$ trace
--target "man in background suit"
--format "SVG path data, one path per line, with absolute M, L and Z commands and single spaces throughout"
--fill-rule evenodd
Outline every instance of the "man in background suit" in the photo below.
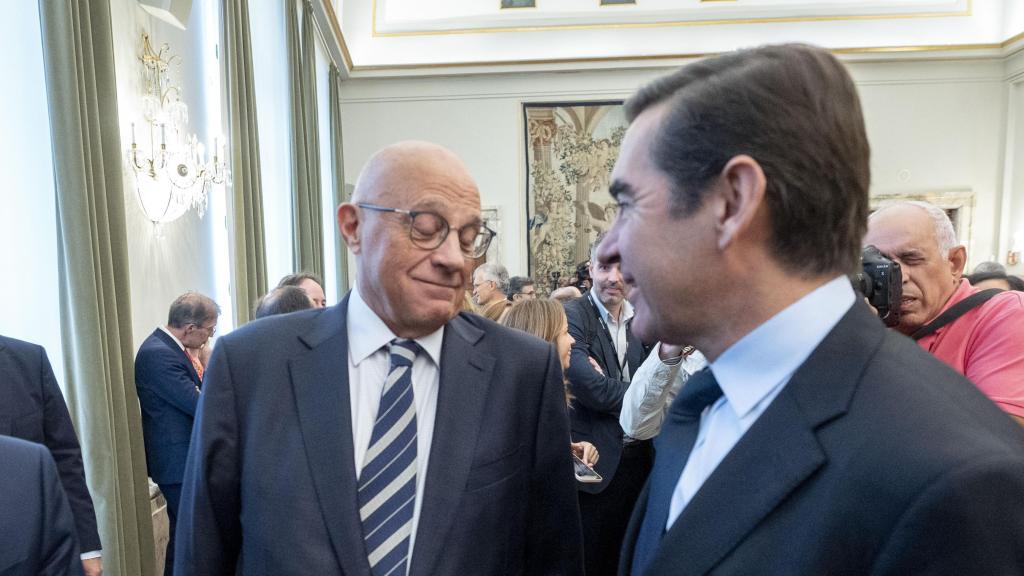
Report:
M 177 298 L 170 306 L 167 325 L 156 329 L 141 345 L 135 360 L 135 378 L 141 410 L 147 466 L 150 477 L 159 485 L 167 504 L 170 533 L 165 564 L 165 576 L 173 574 L 174 535 L 186 459 L 202 380 L 186 348 L 201 349 L 215 332 L 220 309 L 213 300 L 197 292 L 189 292 Z
M 653 463 L 653 452 L 650 440 L 638 440 L 625 436 L 619 422 L 620 411 L 631 376 L 641 365 L 647 352 L 629 328 L 634 309 L 625 298 L 625 289 L 618 263 L 603 265 L 594 257 L 600 238 L 592 246 L 590 267 L 591 289 L 580 298 L 565 303 L 569 334 L 574 338 L 567 377 L 574 399 L 570 414 L 573 439 L 593 442 L 602 456 L 595 468 L 602 477 L 601 483 L 579 483 L 578 488 L 584 539 L 584 557 L 587 576 L 615 574 L 622 540 L 632 510 Z
M 580 533 L 560 362 L 550 344 L 459 311 L 473 260 L 485 253 L 493 234 L 482 224 L 478 189 L 460 160 L 447 149 L 421 142 L 404 142 L 375 153 L 360 175 L 352 201 L 338 207 L 339 228 L 359 267 L 354 290 L 337 306 L 262 319 L 221 338 L 211 359 L 190 452 L 178 528 L 177 569 L 191 575 L 397 575 L 581 574 Z
M 3 464 L 3 472 L 0 476 L 0 566 L 0 574 L 7 576 L 37 576 L 42 574 L 58 576 L 83 574 L 75 532 L 75 522 L 52 456 L 44 446 L 19 439 L 0 436 L 0 460 Z
M 612 192 L 621 209 L 597 256 L 605 263 L 619 262 L 635 308 L 633 327 L 639 337 L 695 345 L 709 359 L 711 369 L 695 373 L 674 401 L 655 444 L 656 462 L 627 532 L 619 572 L 646 576 L 706 574 L 1021 574 L 1024 570 L 1024 432 L 969 383 L 902 336 L 887 330 L 852 289 L 846 274 L 857 268 L 868 213 L 869 149 L 855 86 L 842 64 L 823 50 L 800 44 L 745 50 L 699 61 L 641 89 L 626 105 L 630 125 L 613 172 Z
M 92 499 L 85 478 L 81 449 L 64 398 L 55 378 L 45 351 L 41 346 L 0 335 L 0 435 L 6 435 L 45 445 L 55 460 L 62 484 L 73 513 L 78 541 L 83 552 L 82 562 L 86 576 L 99 576 L 102 572 L 101 546 Z M 11 465 L 0 459 L 5 469 Z

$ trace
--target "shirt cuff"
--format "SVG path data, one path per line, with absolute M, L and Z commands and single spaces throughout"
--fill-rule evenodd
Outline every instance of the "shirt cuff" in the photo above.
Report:
M 80 555 L 80 560 L 87 560 L 96 558 L 100 558 L 102 555 L 102 550 L 97 550 L 95 551 L 85 552 Z

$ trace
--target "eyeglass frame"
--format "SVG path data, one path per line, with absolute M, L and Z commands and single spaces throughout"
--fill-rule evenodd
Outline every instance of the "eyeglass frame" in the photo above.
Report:
M 435 250 L 445 242 L 453 229 L 450 223 L 442 216 L 436 212 L 428 210 L 410 210 L 390 207 L 386 207 L 368 203 L 355 203 L 357 207 L 378 212 L 388 212 L 401 214 L 409 217 L 407 226 L 410 240 L 416 246 L 426 250 Z M 444 233 L 439 235 L 439 239 L 435 246 L 429 246 L 415 239 L 413 235 L 414 223 L 415 218 L 421 214 L 428 214 L 437 218 L 443 225 Z M 480 222 L 478 235 L 486 232 L 488 236 L 479 253 L 468 253 L 463 249 L 460 236 L 460 250 L 466 259 L 476 259 L 485 255 L 497 233 L 488 227 L 485 222 Z M 476 224 L 469 224 L 462 227 L 454 229 L 459 236 L 462 230 Z

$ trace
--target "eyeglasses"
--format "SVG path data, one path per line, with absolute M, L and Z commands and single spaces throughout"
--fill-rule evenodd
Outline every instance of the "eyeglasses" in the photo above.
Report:
M 382 212 L 393 212 L 409 216 L 409 232 L 410 238 L 414 245 L 427 250 L 434 250 L 443 244 L 452 229 L 448 221 L 435 212 L 410 210 L 386 207 L 365 203 L 357 203 L 357 207 Z M 474 259 L 481 257 L 485 254 L 496 233 L 483 224 L 475 223 L 455 229 L 459 239 L 460 248 L 464 257 Z
M 197 328 L 195 329 L 201 330 L 207 333 L 208 337 L 212 337 L 216 333 L 217 329 L 217 325 L 216 323 L 212 325 L 207 327 L 201 326 L 197 324 L 192 324 Z

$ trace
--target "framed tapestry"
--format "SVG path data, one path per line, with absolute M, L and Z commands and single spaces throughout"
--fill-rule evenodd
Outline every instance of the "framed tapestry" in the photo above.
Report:
M 524 103 L 527 185 L 527 241 L 529 274 L 536 280 L 538 292 L 546 295 L 563 280 L 575 274 L 577 264 L 588 261 L 590 245 L 598 235 L 610 226 L 615 214 L 615 204 L 608 192 L 611 171 L 617 158 L 620 145 L 627 126 L 621 101 L 597 101 L 593 102 Z

